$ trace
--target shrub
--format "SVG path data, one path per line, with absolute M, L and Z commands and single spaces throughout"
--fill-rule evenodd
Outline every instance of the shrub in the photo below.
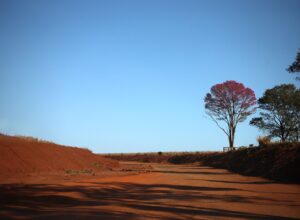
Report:
M 271 142 L 271 139 L 269 137 L 265 136 L 259 136 L 257 139 L 258 142 L 260 147 L 268 146 Z

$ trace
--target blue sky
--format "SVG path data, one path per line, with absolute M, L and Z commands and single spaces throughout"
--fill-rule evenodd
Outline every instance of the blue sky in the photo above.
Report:
M 228 145 L 226 136 L 222 132 L 205 114 L 203 99 L 205 95 L 214 84 L 230 80 L 236 80 L 253 89 L 259 98 L 266 89 L 282 83 L 296 83 L 293 75 L 287 73 L 285 69 L 292 63 L 300 46 L 300 1 L 235 0 L 196 0 L 141 0 L 78 1 L 64 0 L 22 1 L 0 0 L 0 131 L 9 134 L 19 134 L 33 136 L 63 144 L 87 147 L 95 152 L 191 151 L 219 150 Z M 248 125 L 251 118 L 238 126 L 236 136 L 236 146 L 256 144 L 256 137 L 262 134 L 255 128 Z

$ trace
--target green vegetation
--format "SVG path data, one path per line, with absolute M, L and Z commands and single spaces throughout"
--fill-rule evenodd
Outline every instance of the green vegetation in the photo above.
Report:
M 295 60 L 287 69 L 288 72 L 293 73 L 300 73 L 300 48 L 299 51 L 297 53 Z M 296 79 L 300 80 L 300 77 L 296 77 Z
M 89 169 L 84 169 L 82 170 L 66 170 L 65 172 L 70 175 L 85 174 L 90 174 L 94 171 Z
M 281 142 L 298 142 L 300 134 L 300 89 L 298 89 L 292 84 L 281 84 L 283 85 L 276 86 L 271 89 L 267 89 L 262 97 L 258 101 L 260 111 L 260 117 L 253 118 L 249 124 L 255 126 L 264 131 L 268 133 L 268 137 L 273 138 L 280 138 Z

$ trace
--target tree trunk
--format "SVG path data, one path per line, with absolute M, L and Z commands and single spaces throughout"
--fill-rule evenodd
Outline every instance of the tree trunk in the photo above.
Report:
M 281 142 L 284 143 L 285 142 L 285 138 L 284 131 L 282 131 L 281 134 Z
M 235 131 L 236 129 L 237 128 L 233 127 L 232 132 L 232 147 L 234 147 Z
M 229 146 L 231 150 L 233 147 L 233 141 L 231 137 L 229 137 Z
M 234 135 L 235 129 L 231 127 L 230 129 L 229 127 L 229 134 L 228 139 L 229 143 L 229 147 L 232 151 L 233 148 L 234 142 Z
M 281 142 L 285 142 L 286 141 L 285 134 L 285 129 L 283 125 L 281 123 L 280 128 L 280 137 L 281 135 L 280 139 L 281 137 Z
M 230 149 L 233 150 L 234 144 L 235 129 L 234 127 L 230 127 L 229 130 L 229 137 L 228 135 L 229 145 Z

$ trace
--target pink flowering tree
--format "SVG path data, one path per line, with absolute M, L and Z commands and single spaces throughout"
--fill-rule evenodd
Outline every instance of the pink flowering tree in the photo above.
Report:
M 256 110 L 256 99 L 254 91 L 251 89 L 246 87 L 241 83 L 232 80 L 219 84 L 217 84 L 211 87 L 210 93 L 207 93 L 204 100 L 206 112 L 210 117 L 217 125 L 227 136 L 229 141 L 229 147 L 232 149 L 234 145 L 234 142 L 236 127 L 239 122 L 243 122 L 249 115 L 253 114 Z M 220 127 L 219 121 L 225 122 L 227 128 Z

